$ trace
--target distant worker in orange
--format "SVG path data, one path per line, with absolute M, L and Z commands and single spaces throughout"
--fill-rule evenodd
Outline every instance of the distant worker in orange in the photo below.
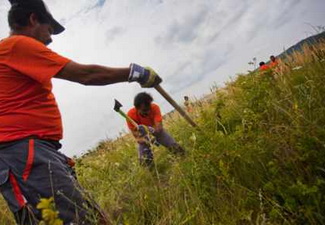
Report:
M 270 69 L 270 68 L 266 63 L 265 65 L 265 61 L 264 63 L 263 61 L 259 63 L 259 67 L 260 65 L 259 70 L 262 71 L 266 71 Z
M 191 102 L 190 101 L 188 96 L 184 96 L 184 105 L 187 111 L 188 112 L 192 112 Z
M 278 61 L 274 55 L 271 55 L 270 57 L 270 61 L 269 66 L 270 68 L 274 68 L 278 65 Z

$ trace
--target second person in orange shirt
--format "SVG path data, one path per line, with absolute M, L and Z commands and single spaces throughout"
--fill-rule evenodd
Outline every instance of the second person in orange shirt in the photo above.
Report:
M 166 147 L 171 153 L 179 155 L 184 155 L 185 151 L 166 131 L 163 127 L 163 120 L 159 106 L 153 102 L 152 96 L 147 93 L 144 92 L 137 94 L 134 100 L 134 107 L 128 111 L 128 116 L 136 122 L 139 126 L 138 128 L 134 126 L 131 122 L 126 122 L 133 135 L 136 139 L 138 143 L 138 148 L 140 164 L 149 167 L 153 165 L 153 155 L 151 147 L 147 140 L 146 141 L 145 136 L 150 135 L 149 132 L 155 137 L 157 142 L 162 145 Z

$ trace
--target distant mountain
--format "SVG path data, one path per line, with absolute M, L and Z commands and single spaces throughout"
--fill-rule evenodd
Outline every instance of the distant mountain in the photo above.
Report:
M 294 52 L 298 51 L 302 51 L 302 47 L 306 44 L 309 45 L 313 45 L 320 42 L 322 40 L 324 40 L 325 42 L 325 31 L 316 35 L 311 36 L 299 42 L 283 52 L 278 57 L 282 58 L 293 53 Z

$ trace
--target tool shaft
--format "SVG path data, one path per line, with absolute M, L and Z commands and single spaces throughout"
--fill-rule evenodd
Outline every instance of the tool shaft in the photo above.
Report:
M 155 88 L 170 104 L 180 113 L 182 117 L 186 119 L 193 127 L 198 127 L 197 125 L 188 115 L 173 99 L 160 85 L 156 85 Z
M 132 125 L 135 125 L 133 126 L 138 127 L 138 124 L 126 114 L 122 111 L 120 110 L 117 112 L 122 116 L 128 121 L 132 123 Z

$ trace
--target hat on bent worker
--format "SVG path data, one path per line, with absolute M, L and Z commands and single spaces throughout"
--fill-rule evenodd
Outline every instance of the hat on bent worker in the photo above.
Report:
M 9 0 L 9 1 L 11 4 L 11 9 L 20 8 L 26 9 L 36 13 L 39 13 L 46 17 L 51 25 L 53 29 L 53 34 L 58 34 L 64 31 L 65 29 L 60 23 L 55 20 L 49 11 L 48 8 L 45 3 L 41 0 Z

